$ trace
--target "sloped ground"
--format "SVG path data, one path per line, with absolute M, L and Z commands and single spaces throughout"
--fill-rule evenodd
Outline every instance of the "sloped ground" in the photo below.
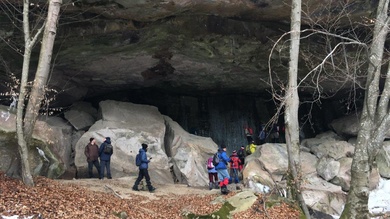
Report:
M 150 193 L 146 191 L 135 192 L 131 190 L 131 186 L 135 178 L 126 178 L 107 180 L 90 179 L 70 180 L 53 180 L 42 177 L 35 178 L 35 187 L 26 187 L 20 180 L 8 178 L 4 173 L 0 173 L 0 215 L 7 216 L 15 215 L 24 216 L 33 216 L 38 219 L 40 214 L 42 218 L 78 218 L 82 219 L 101 218 L 119 218 L 115 216 L 124 211 L 129 218 L 140 218 L 144 219 L 153 218 L 183 218 L 182 214 L 185 212 L 192 212 L 199 215 L 206 215 L 216 211 L 221 208 L 222 203 L 225 199 L 234 195 L 236 191 L 231 192 L 228 196 L 221 196 L 218 190 L 214 190 L 210 191 L 205 188 L 194 188 L 183 185 L 160 185 L 156 184 L 157 189 L 155 193 Z M 263 199 L 260 195 L 255 204 L 249 210 L 234 215 L 235 219 L 244 218 L 270 218 L 287 219 L 298 218 L 298 212 L 290 207 L 286 204 L 281 204 L 268 209 L 264 211 Z

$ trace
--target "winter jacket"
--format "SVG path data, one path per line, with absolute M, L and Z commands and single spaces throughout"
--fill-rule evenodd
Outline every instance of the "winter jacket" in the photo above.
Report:
M 111 144 L 111 141 L 109 140 L 105 140 L 105 142 L 104 142 L 100 145 L 99 152 L 99 156 L 101 161 L 110 161 L 110 160 L 112 154 L 107 154 L 103 152 L 104 150 L 105 144 Z
M 229 161 L 230 163 L 230 159 L 227 155 L 225 151 L 221 151 L 223 152 L 219 152 L 218 155 L 220 159 L 220 161 L 216 167 L 215 168 L 216 170 L 221 169 L 227 169 L 227 165 Z
M 241 162 L 240 158 L 239 158 L 236 156 L 233 155 L 229 158 L 231 159 L 230 164 L 231 162 L 231 168 L 236 169 L 240 168 L 239 167 L 239 164 L 241 164 Z
M 89 162 L 98 160 L 99 154 L 99 149 L 97 145 L 95 144 L 88 143 L 88 144 L 85 148 L 85 153 L 84 151 L 86 158 L 87 156 L 87 161 Z
M 142 147 L 139 151 L 139 152 L 141 159 L 141 166 L 140 164 L 139 169 L 148 169 L 148 163 L 151 161 L 147 159 L 147 155 L 145 150 Z
M 253 154 L 256 150 L 257 145 L 256 147 L 256 145 L 252 143 L 252 144 L 249 145 L 251 154 Z

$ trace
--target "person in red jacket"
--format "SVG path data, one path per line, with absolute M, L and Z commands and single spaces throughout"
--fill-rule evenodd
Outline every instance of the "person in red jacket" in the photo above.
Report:
M 240 158 L 237 155 L 237 153 L 235 149 L 232 153 L 232 155 L 230 157 L 230 177 L 230 181 L 233 181 L 233 177 L 236 185 L 236 189 L 240 189 L 238 185 L 237 185 L 239 182 L 239 176 L 238 178 L 239 169 L 241 162 Z
M 247 126 L 245 128 L 244 126 L 244 130 L 245 136 L 247 137 L 248 145 L 253 139 L 252 134 L 253 136 L 253 132 L 252 128 L 251 128 Z

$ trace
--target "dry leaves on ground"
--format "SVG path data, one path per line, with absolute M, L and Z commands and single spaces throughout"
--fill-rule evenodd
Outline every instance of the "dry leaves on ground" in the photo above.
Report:
M 0 215 L 7 216 L 13 215 L 26 216 L 35 216 L 36 219 L 40 214 L 42 218 L 76 218 L 80 219 L 103 218 L 118 218 L 116 215 L 121 212 L 126 212 L 129 218 L 140 218 L 144 219 L 155 218 L 182 218 L 183 211 L 189 211 L 199 215 L 206 215 L 216 211 L 223 205 L 221 203 L 215 204 L 209 204 L 220 194 L 213 194 L 201 195 L 197 194 L 179 195 L 167 195 L 159 196 L 157 193 L 158 199 L 149 199 L 148 197 L 134 194 L 128 199 L 121 199 L 113 194 L 93 191 L 87 188 L 71 184 L 63 184 L 57 181 L 41 177 L 34 178 L 35 183 L 35 187 L 27 187 L 19 180 L 7 177 L 4 173 L 0 173 Z M 234 219 L 249 218 L 262 218 L 287 219 L 298 218 L 298 212 L 285 204 L 281 204 L 265 211 L 261 202 L 261 196 L 258 200 L 249 210 L 234 215 Z M 229 195 L 223 196 L 225 199 L 234 195 L 236 193 L 232 191 Z

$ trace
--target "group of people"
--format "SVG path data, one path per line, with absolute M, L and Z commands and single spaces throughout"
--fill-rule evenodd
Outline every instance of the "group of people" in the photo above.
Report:
M 236 185 L 236 189 L 240 189 L 238 183 L 240 182 L 239 177 L 239 173 L 243 168 L 245 160 L 245 156 L 247 155 L 245 147 L 242 145 L 238 151 L 234 150 L 231 156 L 228 156 L 226 152 L 226 146 L 222 145 L 218 152 L 207 160 L 207 165 L 209 180 L 209 189 L 212 190 L 213 188 L 218 189 L 220 188 L 222 194 L 228 194 L 229 190 L 228 191 L 227 185 L 234 182 Z M 218 159 L 218 163 L 215 162 L 216 159 Z M 228 170 L 228 169 L 230 169 L 230 174 Z
M 280 125 L 274 124 L 266 129 L 265 125 L 260 125 L 258 138 L 260 142 L 259 141 L 260 145 L 266 143 L 267 141 L 271 143 L 281 143 L 285 142 L 285 129 L 283 125 L 280 129 Z M 253 135 L 253 131 L 250 127 L 246 126 L 245 128 L 244 126 L 244 132 L 247 139 L 249 145 L 253 140 L 254 142 Z
M 88 166 L 88 174 L 89 178 L 93 178 L 93 165 L 96 168 L 99 176 L 99 179 L 103 179 L 105 171 L 106 169 L 106 175 L 108 179 L 112 179 L 111 173 L 110 164 L 111 157 L 113 153 L 113 146 L 111 145 L 111 141 L 110 137 L 106 137 L 103 142 L 99 148 L 94 138 L 90 138 L 89 142 L 85 148 L 84 154 L 87 158 Z M 139 151 L 139 155 L 141 163 L 139 166 L 139 173 L 137 178 L 132 188 L 135 191 L 139 191 L 138 186 L 143 178 L 145 178 L 148 189 L 152 193 L 156 188 L 152 186 L 149 175 L 148 170 L 148 164 L 152 158 L 148 159 L 146 153 L 148 148 L 148 144 L 142 143 L 142 147 Z M 100 162 L 98 161 L 100 157 Z
M 106 168 L 106 170 L 108 179 L 112 179 L 111 175 L 110 164 L 111 157 L 113 153 L 112 147 L 110 153 L 106 147 L 111 147 L 111 141 L 110 137 L 106 137 L 100 147 L 97 146 L 95 138 L 91 138 L 90 137 L 89 142 L 85 148 L 85 149 L 84 153 L 87 158 L 88 166 L 88 174 L 89 178 L 93 178 L 93 166 L 95 166 L 97 170 L 99 176 L 99 180 L 104 178 L 104 172 Z M 99 157 L 100 159 L 100 164 L 99 161 Z

